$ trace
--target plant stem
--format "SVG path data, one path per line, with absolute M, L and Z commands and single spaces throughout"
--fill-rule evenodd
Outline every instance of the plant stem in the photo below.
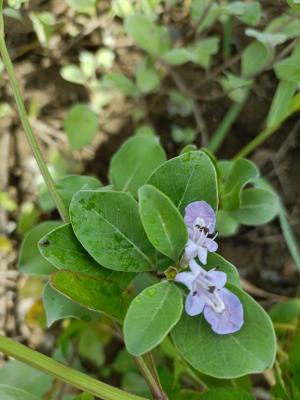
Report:
M 208 149 L 212 151 L 214 153 L 218 150 L 221 145 L 229 132 L 232 125 L 236 119 L 240 112 L 245 102 L 239 103 L 234 102 L 236 103 L 233 103 L 218 127 L 217 128 L 215 132 L 214 132 L 210 141 L 208 145 Z
M 145 358 L 148 362 L 149 368 L 152 374 L 155 379 L 161 393 L 163 397 L 162 398 L 166 400 L 167 400 L 167 395 L 165 394 L 161 383 L 160 380 L 156 366 L 155 360 L 152 352 L 151 351 L 145 354 Z
M 56 189 L 55 184 L 48 169 L 40 148 L 28 119 L 21 93 L 11 60 L 5 42 L 4 25 L 2 11 L 3 0 L 0 0 L 0 53 L 7 72 L 19 114 L 25 133 L 27 139 L 42 175 L 50 193 L 63 221 L 67 223 L 69 219 L 67 210 L 59 194 Z
M 50 358 L 8 338 L 0 336 L 0 351 L 7 355 L 12 357 L 48 374 L 65 382 L 81 390 L 91 394 L 103 400 L 146 400 L 146 399 L 126 392 L 90 377 L 76 370 L 66 366 Z
M 139 368 L 149 387 L 151 391 L 153 398 L 153 400 L 168 400 L 167 396 L 165 394 L 161 389 L 161 387 L 156 381 L 154 377 L 143 358 L 141 357 L 135 357 L 135 360 Z

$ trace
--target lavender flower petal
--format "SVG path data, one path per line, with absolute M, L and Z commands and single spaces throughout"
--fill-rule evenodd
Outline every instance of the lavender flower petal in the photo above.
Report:
M 187 260 L 190 260 L 196 257 L 198 253 L 198 247 L 196 243 L 189 239 L 188 240 L 188 241 L 185 248 L 185 256 Z
M 210 234 L 214 233 L 216 223 L 216 219 L 215 212 L 209 204 L 204 201 L 197 201 L 189 204 L 185 209 L 185 215 L 184 220 L 189 229 L 190 228 L 193 229 L 196 222 L 197 218 L 203 221 L 203 225 L 208 229 Z
M 193 282 L 195 279 L 195 277 L 193 273 L 191 272 L 182 272 L 178 274 L 177 274 L 174 281 L 182 283 L 191 291 L 193 290 L 192 287 Z
M 218 245 L 213 239 L 207 238 L 205 241 L 205 247 L 209 250 L 207 251 L 213 252 L 217 251 L 218 247 Z
M 201 297 L 194 293 L 190 292 L 186 299 L 185 306 L 185 310 L 187 314 L 191 316 L 195 316 L 201 314 L 204 308 L 205 304 L 205 303 L 201 298 Z
M 240 330 L 244 322 L 243 307 L 238 297 L 227 289 L 224 288 L 219 291 L 220 296 L 224 302 L 225 308 L 224 312 L 219 313 L 213 310 L 213 308 L 209 306 L 205 306 L 204 311 L 204 316 L 206 320 L 211 326 L 213 331 L 218 334 L 223 335 L 232 333 L 236 332 Z
M 201 263 L 205 265 L 206 265 L 207 261 L 207 259 L 208 249 L 205 247 L 200 247 L 199 245 L 198 250 L 198 257 Z
M 225 286 L 227 279 L 227 274 L 221 271 L 211 270 L 206 273 L 206 279 L 211 282 L 212 285 L 219 289 L 223 288 Z
M 189 261 L 189 266 L 191 270 L 194 275 L 194 278 L 201 273 L 205 273 L 206 271 L 202 268 L 199 266 L 199 264 L 193 259 Z

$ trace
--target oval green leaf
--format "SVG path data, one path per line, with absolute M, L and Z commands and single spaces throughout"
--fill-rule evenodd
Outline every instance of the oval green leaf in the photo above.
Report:
M 125 314 L 127 307 L 127 300 L 116 283 L 106 279 L 100 279 L 81 273 L 74 273 L 70 271 L 59 271 L 59 272 L 52 274 L 50 278 L 50 283 L 52 287 L 74 302 L 91 310 L 101 312 L 118 320 L 122 320 Z
M 216 170 L 210 158 L 203 151 L 191 151 L 185 153 L 166 162 L 156 169 L 147 182 L 157 188 L 168 196 L 182 213 L 186 206 L 191 202 L 203 200 L 207 202 L 215 209 L 217 209 L 218 201 L 218 194 Z
M 55 228 L 61 225 L 61 222 L 57 221 L 48 221 L 40 224 L 33 228 L 25 237 L 22 243 L 19 256 L 18 263 L 18 267 L 21 272 L 25 274 L 32 275 L 38 275 L 47 276 L 55 270 L 52 264 L 43 258 L 39 251 L 38 247 L 38 243 L 41 238 L 46 234 Z
M 37 396 L 29 392 L 22 389 L 10 386 L 4 384 L 0 384 L 0 396 L 1 400 L 40 400 L 40 397 Z
M 75 272 L 81 272 L 100 278 L 102 277 L 114 281 L 122 288 L 127 287 L 130 282 L 134 277 L 135 273 L 126 273 L 110 270 L 99 265 L 86 251 L 77 239 L 72 229 L 71 224 L 65 224 L 45 235 L 39 242 L 39 249 L 44 258 L 58 269 L 63 269 Z
M 181 215 L 178 210 L 165 194 L 164 194 L 153 186 L 149 185 L 144 185 L 139 191 L 139 210 L 143 226 L 150 241 L 156 249 L 174 261 L 178 261 L 179 258 L 186 243 L 188 238 L 186 226 Z
M 280 204 L 278 196 L 272 191 L 259 188 L 250 188 L 243 191 L 241 195 L 241 203 L 239 208 L 230 212 L 230 215 L 237 221 L 242 224 L 247 225 L 260 225 L 265 224 L 275 218 L 278 214 L 280 210 Z
M 227 335 L 218 335 L 213 332 L 211 328 L 202 315 L 194 317 L 190 317 L 184 312 L 182 318 L 172 331 L 172 337 L 177 348 L 186 361 L 190 363 L 194 368 L 207 375 L 222 379 L 230 379 L 235 378 L 252 373 L 260 373 L 270 368 L 273 364 L 276 352 L 276 340 L 271 320 L 261 306 L 257 303 L 248 295 L 237 287 L 228 285 L 229 290 L 235 293 L 240 299 L 244 307 L 244 313 L 245 323 L 239 332 Z
M 127 193 L 111 191 L 109 192 L 85 191 L 80 191 L 74 195 L 70 207 L 70 212 L 71 222 L 76 236 L 83 246 L 94 259 L 100 264 L 109 269 L 127 272 L 136 272 L 147 271 L 155 269 L 155 264 L 153 260 L 155 256 L 155 250 L 148 240 L 144 231 L 139 215 L 137 202 Z
M 82 104 L 77 104 L 71 108 L 64 121 L 64 129 L 68 137 L 71 146 L 75 151 L 82 148 L 90 143 L 96 134 L 98 130 L 98 117 L 91 109 L 88 105 Z
M 43 302 L 45 310 L 46 315 L 47 325 L 49 327 L 55 322 L 67 318 L 73 318 L 82 320 L 88 322 L 99 318 L 99 314 L 97 312 L 89 310 L 74 302 L 55 290 L 47 283 L 44 288 L 43 295 Z
M 180 290 L 172 283 L 164 281 L 147 288 L 140 293 L 130 304 L 124 323 L 124 336 L 126 347 L 128 352 L 136 356 L 142 355 L 155 347 L 165 338 L 172 328 L 178 321 L 182 312 L 182 296 Z
M 228 174 L 227 180 L 222 191 L 222 207 L 226 210 L 233 210 L 238 208 L 240 204 L 241 200 L 241 193 L 244 186 L 252 180 L 259 176 L 259 172 L 255 164 L 248 160 L 243 158 L 237 160 L 232 163 L 229 171 L 227 172 Z
M 141 135 L 130 138 L 126 141 L 114 155 L 111 160 L 109 174 L 111 181 L 116 189 L 122 191 L 129 191 L 136 198 L 138 188 L 144 184 L 154 170 L 164 162 L 166 161 L 166 157 L 164 149 L 160 146 L 158 137 L 147 135 Z

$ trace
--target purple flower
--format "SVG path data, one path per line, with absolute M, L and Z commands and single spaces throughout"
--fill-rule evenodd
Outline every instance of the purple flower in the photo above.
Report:
M 192 272 L 182 272 L 176 275 L 175 281 L 182 283 L 187 286 L 190 292 L 186 298 L 185 309 L 188 315 L 195 316 L 203 313 L 206 320 L 211 326 L 212 330 L 216 333 L 221 335 L 233 333 L 239 331 L 244 323 L 243 312 L 243 307 L 238 297 L 234 294 L 224 287 L 227 280 L 226 273 L 212 269 L 207 272 L 199 266 L 195 260 L 190 260 L 189 265 Z
M 187 226 L 189 237 L 185 249 L 185 257 L 188 261 L 198 256 L 198 257 L 202 264 L 206 264 L 208 251 L 210 252 L 214 252 L 218 249 L 218 245 L 214 240 L 216 236 L 210 238 L 208 237 L 214 233 L 216 222 L 216 216 L 214 211 L 209 204 L 204 201 L 198 201 L 189 204 L 185 209 L 185 215 L 184 220 Z

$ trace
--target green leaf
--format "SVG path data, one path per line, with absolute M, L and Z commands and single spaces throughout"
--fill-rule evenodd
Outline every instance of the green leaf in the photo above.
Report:
M 117 284 L 107 279 L 100 279 L 81 273 L 74 273 L 70 271 L 60 271 L 51 275 L 50 280 L 51 286 L 70 299 L 82 306 L 92 310 L 100 312 L 117 319 L 122 320 L 125 314 L 127 306 L 127 300 L 121 292 Z
M 160 77 L 159 75 L 152 64 L 149 60 L 144 60 L 139 64 L 138 64 L 136 72 L 136 77 L 138 89 L 143 93 L 148 93 L 153 91 L 159 87 L 160 81 Z
M 96 1 L 98 0 L 66 0 L 69 5 L 77 12 L 81 13 L 85 13 L 91 15 L 95 14 L 95 9 Z
M 281 122 L 289 116 L 290 108 L 290 102 L 292 99 L 297 87 L 297 83 L 293 82 L 285 81 L 280 81 L 276 89 L 275 95 L 273 98 L 270 109 L 268 114 L 266 123 L 267 127 L 270 127 L 277 124 Z
M 97 329 L 89 324 L 80 334 L 79 342 L 78 347 L 78 352 L 80 356 L 92 362 L 95 366 L 99 367 L 105 363 L 104 347 L 101 341 L 101 338 Z
M 227 237 L 235 235 L 237 232 L 239 227 L 239 223 L 234 219 L 231 217 L 228 211 L 220 209 L 217 214 L 217 221 L 216 228 L 218 232 L 221 237 Z
M 271 47 L 265 44 L 258 41 L 254 41 L 248 45 L 245 49 L 242 54 L 241 63 L 241 73 L 242 77 L 247 78 L 251 78 L 258 74 L 270 61 L 273 55 Z
M 29 392 L 15 387 L 4 385 L 6 384 L 1 384 L 0 387 L 0 394 L 1 400 L 40 400 L 40 397 L 32 394 Z
M 91 143 L 98 130 L 98 116 L 92 111 L 88 105 L 82 104 L 78 104 L 73 106 L 67 115 L 64 122 L 64 129 L 68 137 L 71 146 L 74 150 L 78 150 Z
M 268 190 L 257 188 L 252 188 L 250 189 L 246 189 L 242 192 L 241 197 L 241 203 L 239 208 L 230 212 L 230 215 L 240 223 L 246 225 L 259 225 L 266 224 L 277 216 L 279 211 L 279 201 L 278 197 L 275 193 Z
M 74 195 L 70 207 L 70 212 L 71 222 L 76 236 L 83 246 L 96 261 L 105 267 L 114 270 L 129 272 L 136 272 L 147 271 L 155 269 L 154 260 L 155 251 L 148 240 L 142 226 L 139 215 L 137 202 L 128 193 L 109 191 L 110 192 L 80 191 Z
M 172 328 L 178 321 L 182 312 L 182 296 L 180 290 L 172 283 L 164 281 L 145 289 L 131 302 L 124 323 L 124 336 L 126 347 L 128 352 L 136 356 L 142 355 L 155 347 L 165 338 Z
M 170 50 L 169 50 L 163 54 L 161 58 L 166 62 L 172 65 L 181 65 L 186 63 L 192 60 L 193 56 L 192 51 L 188 48 L 174 48 Z
M 53 382 L 53 378 L 48 375 L 33 368 L 21 362 L 16 360 L 12 360 L 4 364 L 4 366 L 0 368 L 0 396 L 1 400 L 7 399 L 4 396 L 4 390 L 3 385 L 13 387 L 16 389 L 23 390 L 30 393 L 33 397 L 34 394 L 39 400 L 42 396 L 42 395 L 50 389 Z M 25 400 L 25 397 L 9 397 L 7 398 L 13 400 L 20 399 Z M 20 393 L 16 392 L 16 396 Z M 8 395 L 9 391 L 5 393 Z
M 202 200 L 208 202 L 216 210 L 218 203 L 218 194 L 216 172 L 213 164 L 208 156 L 203 151 L 191 151 L 185 153 L 166 162 L 156 169 L 149 179 L 147 183 L 151 184 L 167 195 L 173 202 L 178 209 L 182 212 L 189 203 Z
M 289 358 L 292 374 L 293 372 L 293 381 L 296 386 L 296 387 L 300 389 L 300 330 L 299 326 L 298 326 L 290 348 L 289 354 Z
M 255 400 L 255 398 L 251 394 L 239 389 L 235 388 L 215 388 L 217 389 L 212 389 L 207 392 L 203 393 L 200 395 L 199 400 L 225 400 L 223 399 L 230 400 Z
M 242 190 L 247 183 L 259 176 L 259 172 L 255 164 L 250 161 L 242 158 L 238 159 L 232 163 L 228 172 L 228 176 L 222 192 L 222 205 L 225 210 L 233 210 L 239 207 L 241 202 Z
M 252 25 L 256 25 L 259 23 L 260 19 L 260 2 L 256 1 L 250 3 L 246 3 L 242 1 L 236 1 L 234 2 L 229 4 L 223 7 L 223 10 L 228 13 L 236 16 L 241 20 L 247 24 Z
M 297 323 L 300 313 L 300 298 L 294 298 L 274 305 L 269 312 L 270 317 L 275 324 L 290 324 Z M 282 327 L 277 328 L 276 326 L 276 331 L 283 332 L 287 331 Z
M 102 278 L 109 279 L 117 283 L 122 289 L 128 286 L 128 285 L 135 275 L 134 273 L 125 273 L 111 270 L 101 267 L 86 251 L 77 239 L 72 230 L 71 224 L 66 224 L 53 230 L 42 238 L 39 243 L 39 249 L 44 258 L 58 269 L 63 269 L 75 272 L 82 272 L 100 279 Z
M 138 96 L 139 92 L 134 82 L 121 73 L 113 72 L 108 72 L 103 78 L 102 82 L 103 82 L 104 86 L 118 90 L 124 94 L 126 96 L 133 97 Z
M 80 69 L 77 65 L 69 64 L 64 66 L 63 66 L 60 71 L 60 73 L 63 79 L 67 80 L 67 81 L 79 84 L 85 84 L 85 78 Z
M 33 228 L 25 237 L 22 243 L 18 260 L 18 267 L 21 272 L 25 274 L 32 275 L 38 275 L 47 276 L 56 269 L 47 261 L 42 257 L 38 249 L 38 242 L 42 237 L 53 229 L 61 225 L 61 222 L 57 221 L 48 221 L 40 224 Z
M 240 331 L 233 334 L 223 335 L 218 335 L 213 332 L 203 316 L 190 317 L 184 312 L 182 318 L 172 331 L 172 337 L 177 348 L 186 361 L 190 363 L 193 367 L 204 374 L 223 379 L 229 379 L 236 378 L 251 373 L 260 373 L 270 368 L 273 364 L 276 351 L 276 342 L 271 320 L 259 304 L 254 301 L 251 297 L 237 287 L 228 285 L 228 289 L 237 295 L 240 299 L 244 308 L 244 324 Z
M 245 31 L 245 34 L 250 37 L 253 37 L 260 42 L 264 44 L 269 45 L 273 48 L 285 42 L 288 38 L 286 34 L 280 33 L 275 33 L 261 32 L 251 28 L 247 28 Z
M 293 57 L 289 57 L 279 62 L 274 65 L 274 70 L 278 79 L 297 83 L 300 81 L 300 74 L 299 59 Z
M 33 28 L 41 45 L 46 48 L 48 44 L 50 39 L 54 32 L 55 28 L 56 20 L 55 15 L 47 11 L 43 11 L 41 12 L 31 12 L 30 11 L 29 16 L 32 22 Z
M 170 49 L 170 38 L 167 30 L 165 27 L 161 27 L 155 24 L 155 23 L 150 17 L 143 15 L 133 15 L 126 18 L 124 27 L 127 34 L 132 37 L 139 46 L 149 53 L 155 56 L 159 56 L 165 52 Z
M 207 265 L 201 267 L 205 268 L 203 269 L 209 270 L 213 268 L 217 268 L 217 269 L 226 273 L 227 277 L 227 283 L 235 286 L 240 287 L 241 286 L 238 272 L 235 266 L 227 260 L 220 255 L 216 253 L 208 253 Z
M 117 190 L 128 191 L 136 198 L 138 188 L 144 184 L 154 170 L 164 162 L 166 161 L 166 156 L 164 151 L 160 145 L 158 137 L 147 135 L 141 135 L 130 138 L 126 141 L 112 157 L 109 170 L 109 175 L 112 183 Z M 125 164 L 127 168 L 123 168 Z
M 139 189 L 139 210 L 143 226 L 150 241 L 155 248 L 163 254 L 167 256 L 171 259 L 177 262 L 188 239 L 187 229 L 182 217 L 178 210 L 166 195 L 151 185 L 145 185 Z
M 228 97 L 237 103 L 243 103 L 248 95 L 249 89 L 252 83 L 252 81 L 248 79 L 242 78 L 230 73 L 226 73 L 226 78 L 222 78 L 220 79 L 220 83 L 222 86 L 224 91 L 227 92 Z
M 213 55 L 217 54 L 219 47 L 219 41 L 220 41 L 218 37 L 209 37 L 211 38 L 201 39 L 202 40 L 196 42 L 189 48 L 191 56 L 191 61 L 200 65 L 205 69 L 209 68 L 211 63 L 211 59 Z
M 82 189 L 97 189 L 101 187 L 102 183 L 96 178 L 88 176 L 74 175 L 68 175 L 59 179 L 55 182 L 55 186 L 61 197 L 68 210 L 73 194 Z M 41 194 L 39 201 L 42 204 L 43 210 L 49 211 L 55 208 L 55 204 L 50 195 L 49 191 L 46 191 Z
M 43 302 L 46 314 L 47 326 L 49 327 L 55 322 L 67 318 L 73 318 L 83 320 L 88 322 L 99 318 L 99 314 L 96 312 L 87 309 L 78 304 L 75 303 L 66 297 L 55 290 L 48 284 L 46 284 L 44 289 L 43 296 Z

